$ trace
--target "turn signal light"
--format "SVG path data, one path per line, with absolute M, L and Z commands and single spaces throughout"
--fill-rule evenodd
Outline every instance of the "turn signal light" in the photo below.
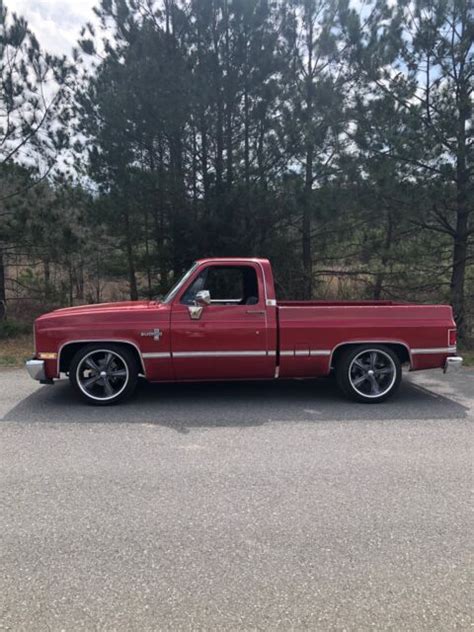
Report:
M 455 329 L 450 329 L 448 333 L 448 342 L 449 346 L 456 346 L 457 340 L 457 330 Z
M 57 353 L 47 352 L 39 352 L 41 353 L 37 353 L 37 355 L 38 359 L 45 360 L 53 360 L 57 359 Z

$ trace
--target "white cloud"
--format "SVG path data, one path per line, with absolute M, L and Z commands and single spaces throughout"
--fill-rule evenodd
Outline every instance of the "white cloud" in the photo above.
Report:
M 92 8 L 97 4 L 97 0 L 6 0 L 5 4 L 10 12 L 14 12 L 24 17 L 44 49 L 55 54 L 65 54 L 69 55 L 79 36 L 81 27 L 87 22 L 95 22 Z

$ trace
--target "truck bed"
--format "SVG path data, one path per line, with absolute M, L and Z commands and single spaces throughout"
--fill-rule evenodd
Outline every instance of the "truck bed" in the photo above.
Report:
M 277 301 L 280 355 L 280 375 L 293 375 L 297 370 L 301 376 L 327 373 L 330 369 L 334 354 L 338 347 L 349 341 L 353 343 L 389 343 L 406 350 L 406 360 L 413 369 L 435 368 L 442 367 L 450 347 L 448 336 L 449 327 L 455 327 L 450 306 L 442 305 L 424 305 L 383 301 Z

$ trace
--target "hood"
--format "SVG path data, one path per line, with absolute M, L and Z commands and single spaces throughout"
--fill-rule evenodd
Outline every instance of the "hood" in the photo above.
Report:
M 94 314 L 115 312 L 119 311 L 124 312 L 147 309 L 145 308 L 152 307 L 156 308 L 160 306 L 160 303 L 156 301 L 143 300 L 141 301 L 124 301 L 83 305 L 71 307 L 61 308 L 40 316 L 38 320 L 46 317 L 48 318 L 55 317 L 87 315 L 89 313 L 94 313 Z

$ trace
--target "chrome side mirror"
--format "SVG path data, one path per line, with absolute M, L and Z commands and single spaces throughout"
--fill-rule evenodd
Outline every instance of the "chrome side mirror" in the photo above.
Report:
M 210 291 L 206 290 L 201 290 L 196 293 L 194 300 L 194 305 L 188 306 L 189 315 L 192 320 L 198 320 L 201 318 L 204 307 L 205 307 L 211 303 Z
M 210 292 L 207 290 L 201 290 L 196 293 L 195 298 L 196 305 L 203 307 L 208 305 L 211 303 L 211 299 Z

